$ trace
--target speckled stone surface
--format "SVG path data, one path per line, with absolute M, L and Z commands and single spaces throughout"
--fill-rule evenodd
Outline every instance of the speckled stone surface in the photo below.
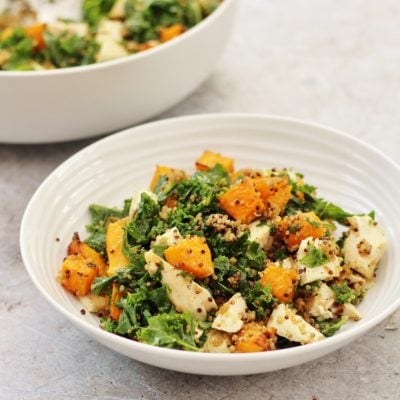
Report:
M 336 400 L 341 399 L 400 399 L 400 329 L 387 331 L 385 322 L 351 345 L 319 360 L 294 368 L 269 374 L 238 377 L 201 377 L 165 371 L 142 364 L 115 353 L 98 344 L 76 329 L 44 300 L 31 282 L 21 262 L 18 243 L 18 230 L 23 211 L 29 199 L 40 183 L 57 165 L 90 141 L 83 141 L 68 144 L 33 146 L 0 146 L 0 399 L 11 399 L 186 399 L 248 399 Z M 213 75 L 189 98 L 162 116 L 167 117 L 195 113 L 237 111 L 273 113 L 309 119 L 341 129 L 367 141 L 382 150 L 396 161 L 400 161 L 399 127 L 400 123 L 400 3 L 396 0 L 240 0 L 236 29 L 229 46 Z M 395 317 L 392 325 L 397 326 L 399 320 Z

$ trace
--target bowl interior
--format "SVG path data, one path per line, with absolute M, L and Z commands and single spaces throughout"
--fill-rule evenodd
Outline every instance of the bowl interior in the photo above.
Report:
M 56 277 L 73 232 L 78 231 L 85 238 L 85 225 L 89 220 L 87 208 L 90 203 L 97 203 L 112 206 L 121 206 L 124 198 L 131 196 L 135 190 L 147 188 L 156 164 L 194 170 L 194 161 L 204 149 L 216 150 L 236 159 L 236 167 L 289 167 L 304 174 L 306 182 L 318 187 L 319 196 L 335 203 L 352 212 L 361 213 L 375 210 L 377 220 L 384 226 L 389 242 L 389 249 L 380 265 L 375 286 L 370 290 L 359 308 L 365 319 L 355 323 L 348 323 L 337 336 L 337 340 L 348 331 L 356 331 L 376 324 L 399 304 L 400 288 L 399 250 L 396 243 L 400 233 L 400 225 L 398 221 L 400 189 L 395 183 L 400 181 L 400 170 L 395 164 L 368 146 L 347 136 L 323 127 L 289 119 L 261 116 L 231 115 L 215 115 L 180 118 L 158 122 L 131 129 L 99 141 L 78 153 L 55 170 L 42 185 L 32 199 L 24 216 L 21 232 L 21 247 L 24 260 L 30 275 L 43 293 L 70 316 L 97 327 L 98 319 L 88 314 L 82 317 L 80 303 L 56 283 Z

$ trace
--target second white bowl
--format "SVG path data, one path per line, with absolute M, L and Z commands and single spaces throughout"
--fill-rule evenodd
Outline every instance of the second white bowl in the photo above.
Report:
M 205 80 L 213 69 L 227 42 L 233 23 L 236 0 L 224 0 L 221 4 L 211 15 L 194 27 L 180 36 L 156 48 L 134 55 L 112 61 L 86 66 L 47 71 L 17 72 L 0 71 L 0 142 L 17 143 L 33 143 L 65 141 L 109 133 L 136 124 L 160 113 L 169 108 L 187 96 Z

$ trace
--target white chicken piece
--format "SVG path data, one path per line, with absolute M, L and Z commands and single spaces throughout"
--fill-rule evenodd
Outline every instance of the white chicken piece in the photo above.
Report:
M 110 38 L 103 38 L 100 44 L 101 46 L 99 51 L 96 56 L 96 61 L 99 62 L 109 61 L 127 56 L 129 54 L 125 48 L 122 45 Z
M 125 47 L 120 44 L 123 38 L 123 26 L 122 22 L 104 19 L 99 23 L 98 31 L 96 36 L 96 40 L 100 45 L 100 49 L 96 56 L 96 61 L 99 62 L 111 60 L 123 57 L 129 54 Z
M 387 240 L 385 236 L 384 229 L 380 226 L 370 217 L 366 215 L 364 216 L 354 216 L 347 219 L 350 224 L 348 235 L 344 242 L 343 248 L 344 260 L 348 266 L 368 279 L 372 279 L 374 274 L 375 268 L 387 249 Z
M 177 227 L 172 227 L 174 228 L 169 229 L 164 233 L 162 235 L 158 235 L 155 240 L 155 245 L 158 245 L 168 247 L 172 246 L 178 243 L 178 241 L 183 238 L 182 237 Z
M 363 318 L 361 314 L 353 304 L 349 303 L 345 303 L 344 305 L 343 303 L 343 310 L 342 314 L 343 316 L 347 316 L 352 320 L 357 321 Z
M 233 333 L 238 332 L 242 328 L 244 323 L 243 320 L 247 310 L 247 306 L 245 301 L 240 293 L 236 293 L 225 303 L 221 306 L 217 313 L 216 317 L 213 322 L 212 328 L 222 331 Z
M 27 2 L 32 9 L 36 12 L 36 16 L 37 20 L 46 23 L 50 23 L 54 22 L 59 19 L 76 20 L 82 19 L 82 9 L 80 1 L 72 0 L 59 0 L 55 1 L 41 0 L 27 0 Z M 15 2 L 15 0 L 10 0 L 11 3 Z
M 282 260 L 278 260 L 274 262 L 274 264 L 286 270 L 297 269 L 297 265 L 296 261 L 292 258 L 289 257 Z
M 88 295 L 80 297 L 79 299 L 86 310 L 91 313 L 96 313 L 105 309 L 107 305 L 106 299 L 102 296 L 98 296 L 90 293 Z
M 339 276 L 342 269 L 341 264 L 342 259 L 335 254 L 336 245 L 333 239 L 316 239 L 309 237 L 302 241 L 296 256 L 298 265 L 298 270 L 300 277 L 300 284 L 303 285 L 319 280 L 323 281 L 327 281 Z M 320 266 L 310 267 L 302 264 L 301 260 L 309 254 L 309 247 L 313 247 L 322 253 L 327 258 L 327 262 Z
M 202 348 L 203 352 L 218 353 L 231 353 L 230 346 L 232 345 L 229 334 L 219 331 L 215 330 L 211 330 L 208 334 L 207 339 Z
M 109 17 L 115 19 L 123 19 L 126 15 L 126 6 L 127 0 L 116 0 L 116 1 L 111 9 L 111 10 L 109 13 Z
M 88 24 L 81 22 L 68 22 L 68 23 L 61 21 L 56 21 L 47 25 L 47 28 L 50 33 L 55 36 L 59 36 L 65 32 L 67 32 L 80 37 L 84 37 L 88 35 L 89 31 Z
M 358 284 L 362 286 L 366 284 L 366 279 L 357 273 L 349 273 L 345 275 L 346 280 L 352 284 Z
M 286 305 L 280 304 L 277 308 L 273 310 L 268 322 L 267 327 L 275 328 L 278 335 L 286 338 L 292 341 L 298 342 L 302 344 L 307 344 L 321 340 L 325 338 L 320 332 L 308 323 L 301 317 L 295 313 L 295 311 L 291 309 Z
M 113 39 L 115 41 L 121 41 L 123 38 L 123 31 L 124 27 L 123 23 L 119 21 L 115 21 L 107 19 L 102 19 L 99 24 L 96 37 L 97 41 L 101 42 L 103 38 Z
M 335 295 L 333 291 L 325 283 L 321 283 L 316 294 L 312 299 L 309 305 L 309 312 L 312 316 L 324 319 L 329 319 L 333 318 L 333 315 L 331 309 L 335 301 Z
M 167 286 L 169 299 L 174 306 L 177 312 L 182 312 L 187 311 L 191 312 L 196 319 L 203 321 L 207 319 L 207 312 L 217 309 L 217 306 L 210 292 L 195 282 L 191 276 L 174 267 L 150 250 L 145 253 L 146 264 L 145 268 L 152 276 L 161 268 L 162 283 Z
M 273 240 L 273 239 L 270 234 L 270 228 L 269 226 L 265 224 L 260 226 L 259 221 L 255 221 L 249 225 L 250 236 L 248 240 L 256 242 L 260 245 L 260 247 L 266 251 L 271 247 Z

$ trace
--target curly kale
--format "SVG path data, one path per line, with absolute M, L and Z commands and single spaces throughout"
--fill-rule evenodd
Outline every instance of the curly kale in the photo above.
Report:
M 159 216 L 160 208 L 158 202 L 154 200 L 146 193 L 142 193 L 138 209 L 130 222 L 126 226 L 126 239 L 130 246 L 140 245 L 144 246 L 149 244 L 150 240 L 155 238 L 163 229 L 163 224 Z
M 336 301 L 343 304 L 346 303 L 350 303 L 354 301 L 357 297 L 355 293 L 346 283 L 341 283 L 343 284 L 332 284 L 330 287 L 333 291 L 335 295 Z
M 191 313 L 187 312 L 180 314 L 174 312 L 170 313 L 162 313 L 149 318 L 148 322 L 148 326 L 142 328 L 136 333 L 139 340 L 145 343 L 157 346 L 194 351 L 198 351 L 199 349 L 196 344 L 195 339 L 196 328 L 198 324 Z

